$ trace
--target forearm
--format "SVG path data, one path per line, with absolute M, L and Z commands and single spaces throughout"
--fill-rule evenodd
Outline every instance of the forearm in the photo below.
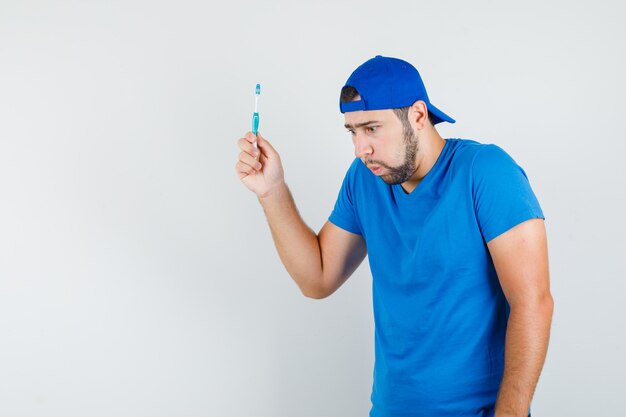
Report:
M 495 417 L 526 417 L 535 388 L 545 360 L 549 338 L 553 307 L 553 302 L 551 296 L 547 295 L 543 299 L 533 302 L 512 306 L 507 327 L 505 349 L 505 363 L 504 372 L 495 409 Z
M 321 253 L 317 235 L 305 224 L 297 210 L 294 199 L 285 183 L 278 187 L 266 196 L 258 197 L 264 210 L 272 235 L 275 245 L 281 260 L 290 275 L 299 287 L 304 295 L 316 297 L 321 293 L 322 271 Z

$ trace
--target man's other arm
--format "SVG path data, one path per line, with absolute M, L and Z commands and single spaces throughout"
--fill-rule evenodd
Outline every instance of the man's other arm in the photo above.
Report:
M 553 308 L 553 301 L 549 284 L 547 241 L 544 221 L 540 219 L 532 219 L 518 225 L 488 242 L 488 246 L 504 293 L 511 308 L 506 332 L 504 373 L 500 387 L 495 409 L 495 417 L 526 417 L 535 388 L 545 360 L 549 339 Z

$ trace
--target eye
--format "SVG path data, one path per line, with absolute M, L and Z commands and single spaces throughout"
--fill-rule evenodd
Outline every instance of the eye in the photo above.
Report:
M 376 128 L 377 130 L 378 126 L 368 126 L 367 128 L 368 132 L 372 133 L 376 132 Z
M 350 129 L 346 131 L 348 132 L 353 136 L 355 135 L 355 131 Z

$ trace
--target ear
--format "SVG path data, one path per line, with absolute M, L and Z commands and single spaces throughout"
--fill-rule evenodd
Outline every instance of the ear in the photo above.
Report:
M 415 123 L 418 130 L 422 130 L 428 123 L 428 112 L 425 101 L 419 100 L 412 104 L 409 113 L 409 119 Z

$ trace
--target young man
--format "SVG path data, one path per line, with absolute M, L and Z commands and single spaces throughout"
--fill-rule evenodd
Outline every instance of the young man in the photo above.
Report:
M 431 104 L 419 73 L 411 64 L 398 59 L 378 56 L 357 67 L 342 90 L 339 106 L 351 133 L 357 157 L 348 170 L 330 219 L 316 235 L 301 219 L 285 182 L 279 155 L 265 138 L 248 133 L 238 141 L 241 152 L 235 168 L 242 182 L 258 196 L 267 217 L 281 261 L 306 297 L 325 298 L 338 289 L 368 255 L 372 273 L 375 328 L 375 367 L 370 416 L 423 416 L 522 417 L 530 414 L 530 402 L 546 355 L 553 305 L 549 284 L 547 246 L 543 214 L 522 168 L 499 147 L 461 139 L 443 139 L 433 125 L 454 120 Z

